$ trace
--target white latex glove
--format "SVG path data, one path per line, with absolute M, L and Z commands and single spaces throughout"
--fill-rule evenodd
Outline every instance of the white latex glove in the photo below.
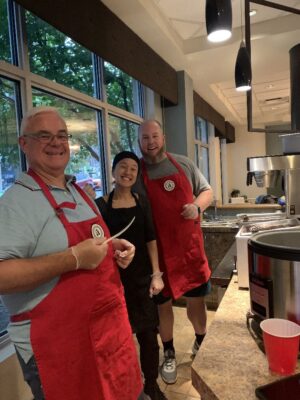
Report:
M 81 242 L 76 245 L 71 247 L 72 253 L 76 259 L 77 264 L 76 269 L 95 269 L 103 260 L 107 254 L 108 248 L 108 244 L 102 244 L 107 238 L 95 238 L 91 239 L 88 239 Z

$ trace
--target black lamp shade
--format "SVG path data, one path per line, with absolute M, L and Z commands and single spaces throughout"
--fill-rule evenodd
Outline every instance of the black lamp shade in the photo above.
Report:
M 236 89 L 239 91 L 246 91 L 251 89 L 252 74 L 250 58 L 244 42 L 242 41 L 239 49 L 236 61 L 235 68 L 235 81 Z
M 231 0 L 206 0 L 206 27 L 207 31 L 208 39 L 213 42 L 220 42 L 225 40 L 231 37 L 232 25 L 232 11 Z

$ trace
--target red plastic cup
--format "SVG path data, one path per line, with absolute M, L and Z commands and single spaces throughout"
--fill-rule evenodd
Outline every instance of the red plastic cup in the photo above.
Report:
M 268 360 L 269 368 L 271 371 L 281 375 L 290 375 L 294 373 L 296 368 L 299 348 L 300 330 L 300 326 L 297 324 L 291 321 L 283 319 L 272 318 L 264 320 L 259 324 L 263 332 L 263 337 L 266 354 Z

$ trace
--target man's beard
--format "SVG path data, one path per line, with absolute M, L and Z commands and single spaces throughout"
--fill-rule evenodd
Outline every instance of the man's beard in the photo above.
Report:
M 140 149 L 144 159 L 147 163 L 153 163 L 151 164 L 157 163 L 161 161 L 166 157 L 165 154 L 165 146 L 161 146 L 163 147 L 157 152 L 155 156 L 150 156 L 146 153 L 144 152 Z

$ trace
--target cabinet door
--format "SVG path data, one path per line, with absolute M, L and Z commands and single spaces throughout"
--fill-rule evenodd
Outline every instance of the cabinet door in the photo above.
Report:
M 212 271 L 214 271 L 229 249 L 233 243 L 235 239 L 236 232 L 221 232 L 216 231 L 212 232 L 204 232 L 204 242 L 205 250 L 209 265 Z

